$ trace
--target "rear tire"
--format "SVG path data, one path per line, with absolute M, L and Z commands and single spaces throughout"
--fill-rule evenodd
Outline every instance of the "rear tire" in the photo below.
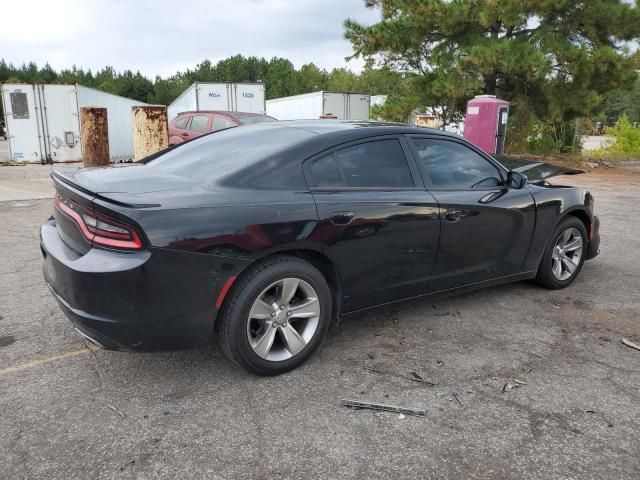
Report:
M 540 285 L 549 289 L 561 289 L 570 285 L 575 279 L 583 266 L 588 247 L 587 233 L 583 222 L 576 217 L 570 216 L 563 219 L 555 229 L 547 246 L 539 266 L 535 281 Z
M 276 256 L 255 265 L 238 279 L 225 301 L 218 320 L 218 337 L 224 353 L 236 364 L 255 374 L 264 376 L 275 375 L 294 369 L 308 359 L 325 336 L 332 317 L 332 305 L 330 289 L 323 275 L 311 264 L 296 257 L 286 256 Z

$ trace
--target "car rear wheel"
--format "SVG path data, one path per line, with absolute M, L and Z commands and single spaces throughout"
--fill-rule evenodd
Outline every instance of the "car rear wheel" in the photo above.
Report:
M 567 217 L 556 227 L 539 266 L 536 281 L 541 285 L 550 289 L 560 289 L 569 286 L 577 276 L 583 265 L 588 246 L 586 229 L 582 221 L 574 217 Z
M 319 345 L 325 335 L 331 320 L 331 296 L 329 287 L 323 275 L 309 263 L 296 257 L 279 256 L 267 260 L 253 267 L 237 281 L 225 302 L 219 318 L 219 339 L 224 352 L 232 361 L 253 373 L 260 375 L 275 375 L 295 368 L 305 361 Z

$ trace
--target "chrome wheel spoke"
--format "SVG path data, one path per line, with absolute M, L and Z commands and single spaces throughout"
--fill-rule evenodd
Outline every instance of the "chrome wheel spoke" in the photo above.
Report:
M 568 258 L 564 258 L 563 257 L 562 262 L 564 268 L 569 274 L 573 274 L 575 271 L 577 267 L 577 265 L 573 263 L 574 262 L 570 259 Z
M 267 357 L 273 345 L 275 338 L 276 329 L 271 327 L 271 325 L 267 325 L 266 330 L 261 336 L 257 338 L 257 342 L 254 344 L 252 346 L 254 350 L 260 357 L 265 358 Z
M 249 318 L 258 319 L 267 319 L 272 317 L 272 313 L 274 312 L 274 308 L 261 299 L 258 299 L 253 305 L 249 314 Z
M 564 248 L 569 242 L 571 237 L 572 231 L 572 229 L 567 229 L 563 234 L 562 238 L 562 242 L 561 247 Z
M 561 278 L 562 272 L 562 268 L 561 261 L 558 259 L 554 259 L 552 268 L 554 274 L 558 279 Z
M 299 279 L 291 278 L 287 278 L 282 281 L 279 299 L 280 305 L 288 305 L 291 301 L 295 294 L 298 288 L 300 281 Z
M 582 248 L 582 239 L 579 237 L 575 237 L 577 238 L 572 239 L 569 243 L 565 245 L 564 250 L 566 252 L 571 252 L 577 250 L 577 249 Z
M 317 298 L 308 298 L 307 301 L 290 307 L 289 310 L 291 313 L 291 318 L 295 319 L 298 318 L 308 318 L 316 316 L 320 314 L 320 307 L 319 302 Z
M 294 356 L 304 349 L 306 345 L 305 341 L 295 328 L 290 325 L 284 327 L 280 327 L 279 330 L 284 338 L 284 342 L 286 343 L 286 347 L 290 354 Z

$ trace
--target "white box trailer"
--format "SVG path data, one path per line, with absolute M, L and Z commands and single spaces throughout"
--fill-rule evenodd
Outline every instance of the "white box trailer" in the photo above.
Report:
M 36 162 L 69 162 L 82 160 L 80 137 L 81 130 L 79 112 L 81 107 L 102 107 L 107 109 L 110 157 L 115 160 L 133 158 L 133 145 L 132 112 L 131 107 L 145 103 L 75 84 L 11 84 L 7 83 L 0 86 L 0 96 L 2 100 L 6 122 L 10 159 L 15 161 Z
M 265 88 L 263 83 L 219 83 L 195 82 L 168 106 L 168 115 L 169 121 L 173 120 L 179 113 L 187 111 L 202 111 L 211 110 L 247 112 L 265 114 Z
M 326 116 L 334 116 L 340 120 L 369 120 L 369 112 L 371 96 L 367 94 L 320 91 L 311 93 L 274 99 L 266 101 L 266 114 L 280 120 L 309 119 L 316 119 Z

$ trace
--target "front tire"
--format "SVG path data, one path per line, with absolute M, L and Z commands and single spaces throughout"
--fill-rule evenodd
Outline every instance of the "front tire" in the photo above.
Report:
M 549 289 L 561 289 L 566 287 L 574 281 L 583 266 L 588 246 L 586 229 L 583 222 L 576 217 L 570 216 L 562 220 L 554 231 L 540 263 L 535 281 L 542 286 Z
M 296 257 L 276 256 L 256 265 L 240 277 L 227 298 L 220 313 L 219 324 L 219 340 L 225 354 L 236 364 L 257 375 L 276 375 L 294 369 L 305 361 L 319 345 L 326 334 L 332 316 L 331 307 L 332 303 L 330 289 L 323 275 L 311 264 Z

